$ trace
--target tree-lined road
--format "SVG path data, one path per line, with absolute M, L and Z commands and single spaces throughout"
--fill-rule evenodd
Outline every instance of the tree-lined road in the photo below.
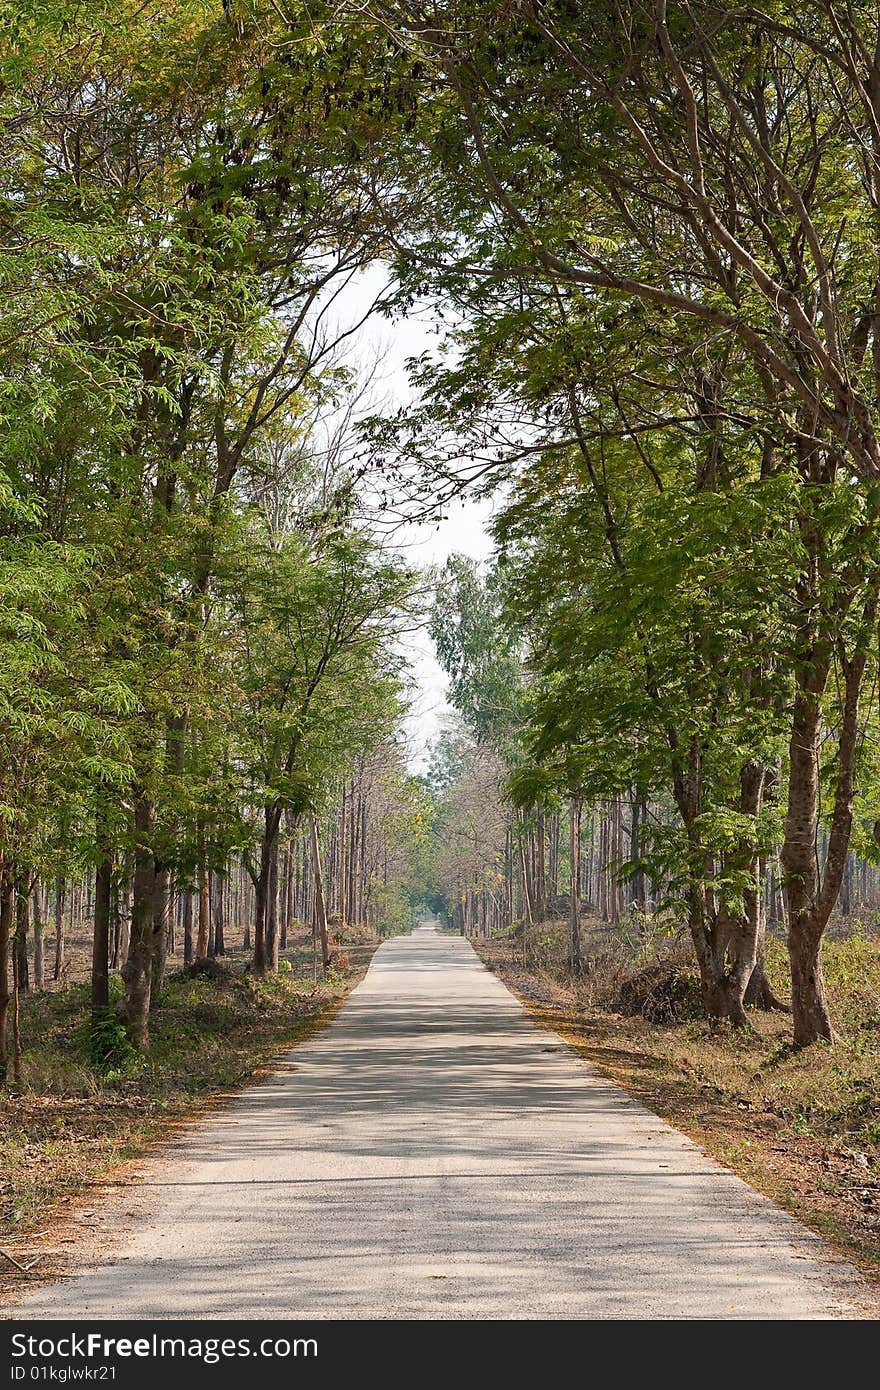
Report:
M 424 927 L 380 947 L 366 978 L 328 1028 L 293 1051 L 267 1084 L 255 1086 L 162 1151 L 126 1204 L 137 1216 L 109 1262 L 31 1296 L 20 1311 L 49 1318 L 584 1318 L 828 1318 L 852 1316 L 862 1290 L 859 1278 L 801 1226 L 616 1087 L 597 1077 L 553 1034 L 535 1026 L 509 991 L 482 966 L 467 941 Z

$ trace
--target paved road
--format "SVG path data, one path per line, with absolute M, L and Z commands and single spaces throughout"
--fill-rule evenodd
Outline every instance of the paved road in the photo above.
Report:
M 617 1088 L 596 1076 L 552 1033 L 536 1028 L 507 989 L 483 968 L 467 942 L 424 928 L 381 946 L 364 981 L 327 1029 L 293 1051 L 270 1083 L 253 1087 L 162 1152 L 133 1196 L 134 1229 L 105 1264 L 32 1296 L 19 1313 L 52 1318 L 292 1317 L 403 1318 L 825 1318 L 847 1316 L 860 1290 L 858 1278 L 802 1227 Z

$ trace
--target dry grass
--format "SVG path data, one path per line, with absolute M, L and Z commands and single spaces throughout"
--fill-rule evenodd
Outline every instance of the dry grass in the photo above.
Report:
M 545 946 L 522 966 L 522 944 L 502 939 L 474 943 L 482 958 L 516 991 L 534 1014 L 561 1033 L 597 1068 L 698 1141 L 707 1150 L 838 1246 L 876 1280 L 880 1273 L 880 939 L 857 932 L 828 942 L 824 958 L 828 993 L 840 1039 L 833 1049 L 821 1045 L 796 1053 L 789 1045 L 790 1021 L 786 1015 L 753 1013 L 751 1031 L 742 1035 L 726 1027 L 712 1032 L 694 1013 L 695 990 L 681 990 L 682 952 L 672 949 L 677 1021 L 660 1024 L 620 1012 L 621 968 L 618 958 L 575 986 L 564 970 L 564 924 L 541 927 Z M 786 995 L 785 953 L 780 942 L 771 942 L 767 966 L 776 992 Z M 628 975 L 646 966 L 646 955 L 629 961 Z

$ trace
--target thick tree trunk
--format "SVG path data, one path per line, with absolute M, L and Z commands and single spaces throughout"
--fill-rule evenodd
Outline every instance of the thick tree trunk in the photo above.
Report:
M 817 936 L 806 931 L 802 922 L 800 930 L 789 935 L 789 952 L 792 981 L 792 1011 L 794 1022 L 794 1043 L 796 1047 L 804 1047 L 820 1040 L 834 1042 L 834 1034 L 825 992 L 821 958 L 821 934 Z
M 717 916 L 709 954 L 711 965 L 707 962 L 706 974 L 703 980 L 706 1013 L 712 1020 L 727 1019 L 735 1026 L 742 1028 L 748 1026 L 744 1005 L 745 990 L 754 968 L 755 952 L 755 939 L 750 924 L 742 917 L 729 915 L 722 911 Z
M 113 862 L 111 857 L 106 856 L 97 867 L 95 879 L 95 894 L 91 986 L 91 1004 L 93 1009 L 106 1008 L 109 1004 L 109 964 L 112 894 Z
M 128 954 L 122 973 L 126 991 L 126 1009 L 130 1039 L 138 1051 L 145 1052 L 149 1049 L 149 1017 L 152 987 L 153 953 L 153 920 L 156 872 L 152 842 L 154 819 L 153 803 L 139 796 L 135 806 L 135 838 L 136 842 L 131 924 Z

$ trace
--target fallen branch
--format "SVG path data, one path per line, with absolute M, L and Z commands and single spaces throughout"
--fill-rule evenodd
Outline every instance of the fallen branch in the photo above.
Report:
M 42 1255 L 38 1255 L 26 1265 L 21 1263 L 5 1249 L 0 1248 L 0 1255 L 2 1255 L 23 1274 L 27 1275 L 36 1265 L 42 1259 Z

